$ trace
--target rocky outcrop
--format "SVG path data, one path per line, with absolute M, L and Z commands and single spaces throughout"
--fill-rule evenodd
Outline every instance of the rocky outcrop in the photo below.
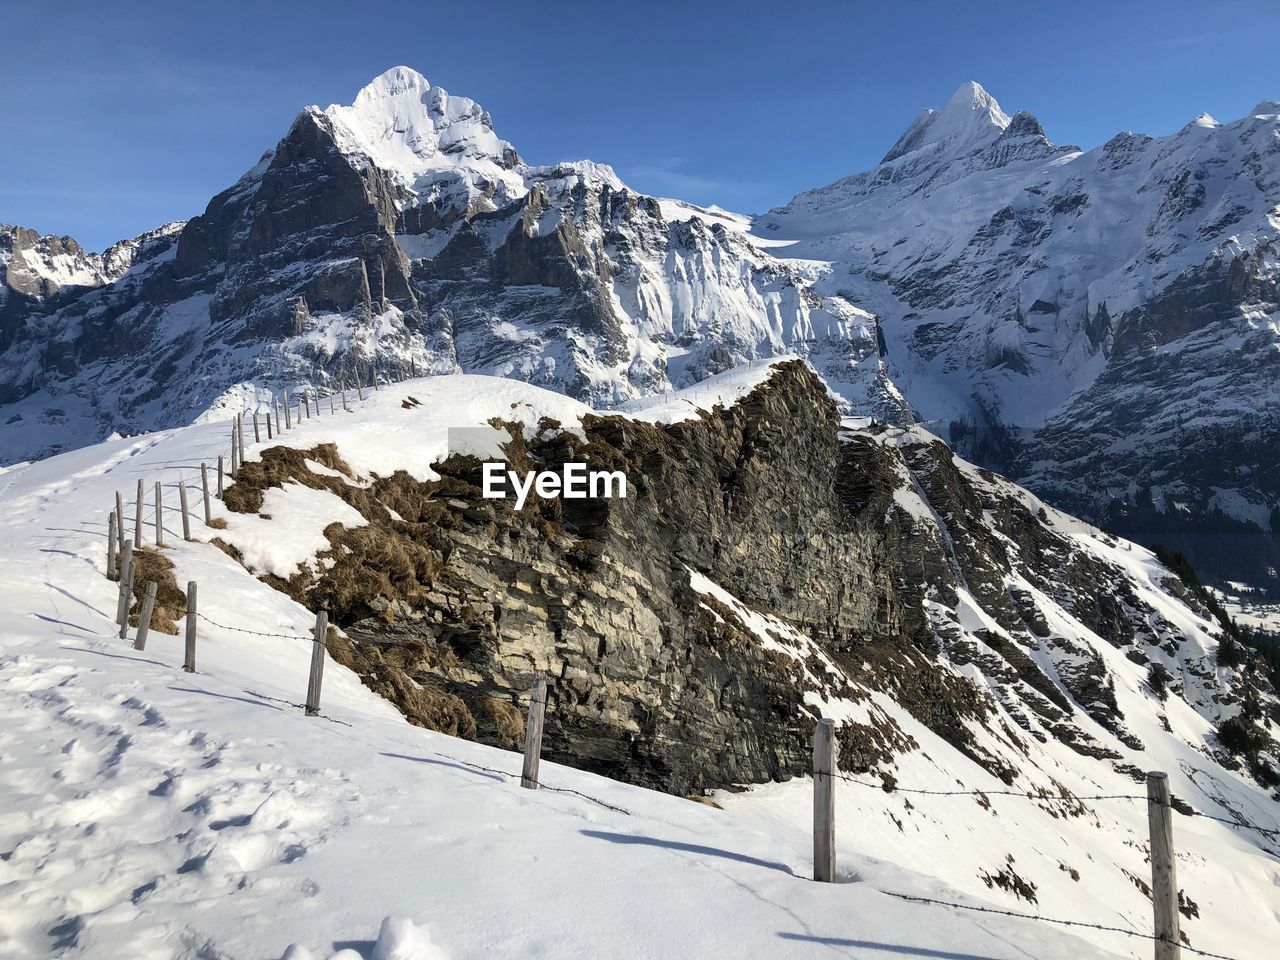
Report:
M 580 434 L 553 422 L 508 426 L 507 458 L 515 470 L 583 461 L 628 475 L 626 499 L 536 500 L 517 512 L 507 502 L 481 499 L 479 461 L 458 455 L 438 465 L 439 480 L 418 481 L 403 473 L 356 482 L 336 448 L 304 452 L 277 447 L 244 467 L 225 499 L 231 510 L 257 512 L 264 489 L 293 481 L 330 490 L 360 511 L 368 526 L 326 529 L 331 548 L 288 580 L 268 579 L 307 605 L 327 607 L 337 627 L 330 650 L 419 724 L 512 747 L 519 740 L 518 708 L 535 675 L 547 676 L 551 697 L 543 755 L 676 793 L 788 777 L 808 770 L 813 719 L 833 710 L 845 718 L 840 733 L 842 769 L 893 777 L 894 758 L 919 746 L 876 696 L 891 690 L 894 703 L 960 753 L 1012 783 L 1032 738 L 1058 740 L 1089 759 L 1118 760 L 1121 748 L 1142 749 L 1114 697 L 1112 673 L 1084 635 L 1148 656 L 1166 648 L 1187 665 L 1203 661 L 1209 653 L 1163 619 L 1131 577 L 1055 527 L 1055 517 L 1001 478 L 956 461 L 942 443 L 916 430 L 850 430 L 810 367 L 791 361 L 737 404 L 668 427 L 610 414 L 585 418 Z M 1217 718 L 1232 699 L 1175 681 L 1176 693 Z M 989 625 L 977 630 L 965 607 L 981 608 Z

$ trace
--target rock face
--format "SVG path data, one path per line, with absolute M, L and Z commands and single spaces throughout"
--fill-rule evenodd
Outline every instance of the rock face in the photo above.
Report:
M 6 311 L 0 357 L 0 421 L 8 421 L 0 448 L 6 461 L 45 455 L 109 435 L 172 426 L 258 402 L 272 391 L 395 372 L 480 372 L 515 377 L 606 405 L 681 386 L 750 359 L 794 352 L 809 357 L 854 404 L 887 415 L 905 408 L 882 369 L 874 319 L 836 294 L 816 295 L 811 269 L 775 259 L 746 235 L 747 219 L 631 192 L 608 167 L 585 161 L 545 167 L 527 165 L 477 104 L 433 86 L 414 71 L 398 67 L 373 80 L 349 106 L 304 109 L 278 145 L 188 224 L 150 237 L 130 270 L 99 268 L 63 297 L 23 298 Z M 12 267 L 14 291 L 34 286 Z M 65 260 L 46 237 L 46 262 Z
M 1208 621 L 1168 591 L 1177 579 L 1148 556 L 1046 507 L 995 474 L 967 465 L 925 432 L 842 421 L 822 382 L 801 362 L 777 364 L 768 380 L 732 406 L 665 426 L 622 415 L 586 416 L 579 433 L 553 422 L 507 426 L 512 469 L 555 468 L 574 460 L 627 474 L 626 499 L 535 500 L 521 510 L 480 496 L 479 461 L 457 455 L 436 466 L 441 479 L 419 482 L 403 472 L 364 481 L 347 473 L 341 449 L 271 450 L 244 468 L 225 498 L 232 511 L 258 513 L 264 489 L 294 482 L 332 491 L 360 511 L 368 526 L 326 528 L 331 547 L 289 579 L 267 578 L 306 604 L 327 607 L 343 634 L 331 637 L 330 651 L 420 724 L 510 747 L 520 742 L 520 702 L 536 674 L 548 676 L 550 700 L 544 755 L 673 792 L 785 778 L 808 770 L 813 719 L 837 715 L 842 769 L 893 779 L 894 759 L 919 748 L 904 715 L 1007 783 L 1019 782 L 1038 741 L 1063 743 L 1084 760 L 1129 771 L 1144 743 L 1124 710 L 1164 711 L 1151 693 L 1118 700 L 1117 690 L 1158 663 L 1171 676 L 1169 693 L 1212 724 L 1235 714 L 1246 689 L 1275 711 L 1271 689 L 1216 665 Z M 1270 746 L 1254 765 L 1264 779 L 1275 759 Z M 1196 747 L 1235 763 L 1211 742 Z M 234 554 L 234 516 L 226 537 Z
M 843 264 L 823 282 L 878 315 L 892 376 L 921 417 L 943 420 L 958 451 L 1025 482 L 1060 506 L 1147 542 L 1177 544 L 1213 575 L 1280 591 L 1280 524 L 1270 519 L 1280 502 L 1272 453 L 1280 444 L 1280 357 L 1278 347 L 1280 162 L 1280 110 L 1265 101 L 1248 117 L 1223 125 L 1204 115 L 1165 138 L 1126 133 L 1091 151 L 1053 145 L 1029 113 L 1008 118 L 980 87 L 966 83 L 941 111 L 924 111 L 877 168 L 804 194 L 756 221 L 762 235 L 798 241 L 788 252 Z
M 73 238 L 44 235 L 23 227 L 0 224 L 0 353 L 7 349 L 22 330 L 26 319 L 48 311 L 58 303 L 70 300 L 85 290 L 102 286 L 120 278 L 130 267 L 137 249 L 148 237 L 116 243 L 103 254 L 86 253 Z

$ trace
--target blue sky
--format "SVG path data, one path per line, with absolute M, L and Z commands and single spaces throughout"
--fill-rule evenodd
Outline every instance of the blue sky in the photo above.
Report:
M 600 4 L 379 2 L 266 0 L 205 3 L 0 0 L 0 66 L 6 87 L 0 110 L 0 220 L 74 236 L 93 250 L 171 219 L 192 217 L 277 141 L 302 105 L 349 101 L 366 81 L 396 63 L 412 66 L 451 92 L 472 97 L 491 111 L 497 131 L 533 163 L 588 157 L 612 164 L 635 189 L 753 212 L 784 203 L 792 194 L 874 165 L 923 105 L 939 106 L 966 79 L 982 82 L 1009 113 L 1029 108 L 1056 142 L 1096 146 L 1121 129 L 1171 133 L 1199 112 L 1234 120 L 1263 98 L 1280 98 L 1280 2 L 1269 0 L 1126 2 L 786 2 Z

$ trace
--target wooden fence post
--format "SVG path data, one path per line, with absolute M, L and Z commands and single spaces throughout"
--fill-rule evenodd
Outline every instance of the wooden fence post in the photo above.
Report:
M 182 523 L 183 537 L 184 541 L 191 541 L 188 494 L 185 480 L 180 480 L 179 485 L 179 495 Z
M 261 442 L 261 439 L 258 421 L 258 412 L 256 407 L 253 412 L 254 443 L 257 444 Z
M 286 429 L 291 429 L 292 427 L 289 400 L 287 389 L 283 389 L 283 403 Z
M 197 581 L 188 581 L 187 596 L 185 643 L 185 654 L 183 668 L 184 672 L 195 673 L 195 654 L 197 634 Z
M 157 547 L 164 546 L 163 538 L 162 515 L 162 488 L 161 483 L 157 481 L 154 485 L 155 499 L 155 518 L 154 522 L 155 530 L 155 542 Z
M 836 864 L 834 826 L 834 722 L 829 719 L 821 719 L 815 727 L 813 755 L 814 797 L 814 820 L 813 827 L 814 849 L 814 881 L 833 882 Z
M 347 388 L 345 375 L 341 382 L 341 394 L 342 406 L 344 411 L 349 411 L 346 390 Z
M 134 547 L 132 541 L 127 541 L 122 555 L 120 590 L 117 614 L 117 621 L 119 625 L 119 639 L 124 639 L 127 633 L 128 619 L 128 612 L 131 604 L 134 575 L 133 553 Z
M 154 581 L 145 584 L 143 601 L 138 628 L 134 644 L 134 650 L 144 650 L 154 609 L 157 590 L 157 585 Z
M 116 562 L 118 542 L 116 514 L 113 510 L 109 515 L 106 571 L 107 579 L 116 581 Z
M 546 683 L 544 678 L 540 676 L 534 679 L 526 721 L 524 758 L 521 781 L 521 787 L 537 790 L 541 743 L 546 702 Z
M 315 415 L 318 419 L 321 415 L 321 410 L 320 395 L 318 390 L 313 392 L 315 407 Z
M 1147 780 L 1152 896 L 1154 919 L 1154 934 L 1157 939 L 1154 952 L 1155 960 L 1180 960 L 1180 927 L 1178 894 L 1172 838 L 1172 808 L 1167 774 L 1160 772 L 1148 772 Z
M 272 412 L 274 416 L 275 424 L 275 429 L 277 436 L 281 431 L 281 426 L 279 404 L 277 399 L 273 398 L 272 403 Z
M 242 467 L 245 460 L 244 415 L 243 410 L 237 417 L 237 428 L 238 446 L 239 462 Z
M 127 536 L 125 526 L 125 517 L 123 507 L 123 498 L 121 492 L 115 490 L 117 522 L 118 548 L 118 553 L 122 554 Z
M 224 491 L 223 479 L 225 471 L 224 464 L 224 459 L 223 455 L 219 454 L 217 460 L 217 474 L 216 495 L 218 499 L 222 500 Z
M 357 367 L 355 377 L 355 381 L 357 390 L 358 398 L 362 402 L 364 399 L 362 377 Z
M 231 440 L 230 459 L 230 475 L 233 479 L 237 472 L 239 464 L 238 455 L 238 419 L 233 419 Z
M 331 391 L 329 395 L 330 405 L 330 409 L 331 415 L 336 414 L 336 408 L 333 394 Z
M 312 716 L 319 714 L 325 650 L 325 640 L 327 633 L 327 611 L 321 610 L 317 614 L 308 687 L 305 705 L 305 715 Z
M 267 440 L 269 441 L 273 439 L 272 424 L 272 411 L 267 411 L 264 416 Z
M 204 516 L 206 526 L 211 525 L 210 492 L 208 478 L 207 463 L 201 462 L 201 476 Z
M 134 533 L 134 545 L 135 549 L 140 549 L 142 545 L 142 533 L 144 498 L 144 494 L 143 479 L 138 479 L 137 484 L 136 503 Z

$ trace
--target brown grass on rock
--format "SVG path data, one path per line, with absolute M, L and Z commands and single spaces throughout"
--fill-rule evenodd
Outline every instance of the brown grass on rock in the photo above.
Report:
M 328 651 L 335 661 L 357 673 L 366 687 L 394 704 L 411 723 L 454 736 L 474 739 L 476 735 L 476 720 L 461 699 L 450 693 L 419 684 L 408 674 L 427 668 L 434 659 L 422 644 L 401 644 L 385 647 L 364 643 L 355 643 L 331 630 L 326 644 Z
M 243 464 L 237 472 L 233 483 L 224 491 L 223 502 L 229 510 L 239 513 L 258 513 L 261 509 L 265 490 L 292 481 L 317 489 L 336 490 L 346 485 L 340 478 L 313 473 L 304 462 L 309 459 L 354 479 L 351 468 L 339 457 L 336 446 L 330 443 L 318 445 L 308 451 L 285 447 L 272 447 L 262 452 L 260 459 Z
M 149 630 L 177 636 L 179 631 L 176 621 L 186 617 L 186 594 L 179 587 L 173 575 L 173 563 L 158 550 L 148 547 L 133 552 L 135 568 L 133 591 L 134 600 L 129 619 L 131 625 L 138 626 L 146 583 L 154 581 L 157 585 L 157 595 Z
M 479 702 L 476 709 L 478 726 L 481 734 L 495 735 L 500 744 L 509 748 L 516 749 L 522 746 L 525 730 L 524 716 L 518 708 L 509 702 L 490 697 L 484 697 Z

